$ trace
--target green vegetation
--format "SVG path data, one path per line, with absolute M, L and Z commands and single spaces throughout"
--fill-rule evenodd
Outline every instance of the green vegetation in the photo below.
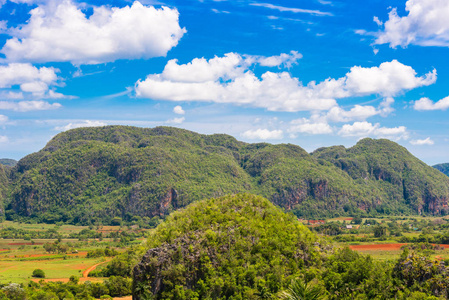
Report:
M 2 158 L 4 159 L 0 159 L 0 165 L 3 165 L 9 167 L 14 167 L 17 163 L 17 161 L 13 159 L 12 159 Z
M 218 299 L 222 298 L 233 299 L 258 299 L 261 294 L 270 297 L 288 285 L 295 274 L 308 267 L 317 265 L 320 260 L 321 253 L 319 240 L 292 216 L 285 214 L 264 198 L 247 194 L 239 194 L 200 202 L 190 205 L 184 210 L 174 213 L 148 237 L 147 252 L 140 263 L 134 268 L 134 296 L 143 300 L 149 292 L 153 293 L 156 299 Z
M 432 166 L 436 169 L 448 176 L 449 176 L 449 163 L 442 163 L 444 164 L 439 164 Z
M 413 157 L 406 149 L 390 141 L 365 139 L 349 150 L 341 146 L 318 149 L 312 155 L 295 145 L 246 144 L 226 135 L 203 135 L 181 129 L 167 127 L 143 128 L 120 126 L 109 126 L 98 128 L 80 128 L 58 134 L 40 151 L 21 159 L 12 170 L 0 169 L 0 190 L 6 209 L 0 208 L 0 216 L 4 211 L 7 219 L 27 222 L 64 223 L 87 225 L 123 225 L 136 224 L 144 228 L 156 227 L 170 212 L 202 199 L 240 192 L 249 192 L 266 197 L 272 202 L 295 213 L 299 217 L 320 218 L 356 214 L 370 216 L 381 214 L 446 214 L 449 191 L 449 178 Z
M 41 269 L 35 269 L 34 271 L 33 269 L 32 276 L 32 277 L 37 278 L 45 278 L 45 272 Z
M 399 258 L 389 261 L 377 261 L 346 248 L 333 248 L 318 238 L 293 218 L 277 209 L 267 199 L 247 194 L 239 194 L 195 203 L 169 216 L 166 221 L 150 234 L 146 246 L 148 250 L 133 270 L 133 299 L 336 299 L 443 299 L 449 297 L 449 285 L 446 278 L 449 271 L 444 262 L 431 259 L 423 247 L 417 247 L 413 250 L 405 249 Z

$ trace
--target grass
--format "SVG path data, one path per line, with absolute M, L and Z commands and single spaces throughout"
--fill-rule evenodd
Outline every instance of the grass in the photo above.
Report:
M 16 282 L 17 283 L 27 283 L 34 278 L 31 277 L 33 270 L 38 268 L 43 270 L 46 275 L 45 280 L 58 279 L 66 282 L 71 275 L 82 277 L 82 272 L 92 266 L 100 262 L 104 261 L 104 258 L 86 258 L 87 251 L 91 250 L 115 245 L 111 238 L 104 238 L 101 242 L 97 240 L 80 241 L 77 239 L 71 239 L 67 238 L 70 233 L 77 233 L 90 227 L 84 226 L 65 225 L 57 226 L 53 224 L 29 224 L 7 221 L 0 223 L 0 228 L 10 227 L 32 231 L 46 231 L 50 229 L 56 229 L 58 233 L 65 237 L 60 241 L 73 246 L 79 253 L 58 254 L 54 253 L 50 254 L 44 250 L 43 244 L 48 242 L 53 243 L 56 239 L 35 239 L 31 240 L 17 239 L 0 239 L 0 283 Z M 127 227 L 113 226 L 100 226 L 99 228 L 95 227 L 93 229 L 104 233 L 115 232 L 128 229 Z M 83 280 L 95 281 L 103 279 L 90 278 L 83 278 Z M 119 252 L 124 249 L 118 249 Z
M 84 270 L 102 261 L 102 258 L 95 258 L 73 257 L 75 258 L 32 261 L 20 261 L 16 259 L 10 260 L 0 260 L 0 282 L 5 283 L 10 282 L 25 283 L 32 279 L 31 275 L 34 269 L 39 268 L 43 270 L 46 275 L 46 279 L 59 279 L 68 278 L 73 275 L 76 276 L 81 277 Z

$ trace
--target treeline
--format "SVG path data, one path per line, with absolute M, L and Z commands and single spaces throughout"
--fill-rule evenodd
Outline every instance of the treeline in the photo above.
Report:
M 0 284 L 0 299 L 23 300 L 36 300 L 83 299 L 93 300 L 95 299 L 112 299 L 112 297 L 123 297 L 131 294 L 132 283 L 130 279 L 117 276 L 113 276 L 109 278 L 102 283 L 96 282 L 86 282 L 82 284 L 79 284 L 79 279 L 72 275 L 68 283 L 56 282 L 47 282 L 41 281 L 37 283 L 30 281 L 27 285 L 14 283 L 4 284 Z

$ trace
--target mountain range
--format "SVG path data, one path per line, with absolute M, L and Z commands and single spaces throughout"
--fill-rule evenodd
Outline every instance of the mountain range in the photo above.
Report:
M 86 224 L 97 222 L 110 223 L 113 218 L 121 218 L 127 221 L 147 221 L 153 218 L 158 218 L 198 200 L 243 192 L 248 192 L 266 197 L 273 203 L 302 217 L 314 218 L 330 216 L 364 214 L 447 214 L 449 194 L 449 178 L 416 158 L 403 147 L 388 140 L 363 139 L 351 148 L 336 146 L 318 149 L 310 154 L 300 147 L 292 144 L 245 143 L 225 134 L 204 135 L 182 129 L 167 127 L 143 128 L 124 126 L 107 126 L 102 127 L 74 129 L 58 134 L 41 150 L 23 158 L 12 168 L 0 166 L 0 190 L 5 214 L 8 219 L 30 218 L 47 223 L 62 222 Z

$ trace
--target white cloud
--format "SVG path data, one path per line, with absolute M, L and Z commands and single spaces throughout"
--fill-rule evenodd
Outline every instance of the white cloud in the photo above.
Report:
M 314 135 L 323 134 L 329 134 L 333 132 L 333 130 L 330 125 L 324 122 L 319 122 L 321 121 L 316 122 L 316 123 L 304 118 L 300 119 L 294 120 L 291 122 L 291 126 L 288 131 L 292 133 L 306 133 Z
M 303 13 L 318 16 L 332 16 L 333 14 L 328 12 L 324 12 L 317 10 L 313 10 L 297 8 L 293 8 L 275 5 L 267 3 L 250 3 L 250 5 L 255 6 L 264 7 L 270 9 L 277 10 L 281 12 L 282 12 Z
M 282 65 L 287 68 L 291 68 L 293 64 L 297 64 L 297 61 L 302 58 L 302 54 L 301 54 L 296 51 L 291 51 L 290 54 L 283 53 L 277 56 L 263 57 L 258 58 L 258 63 L 262 66 L 273 67 Z
M 449 107 L 449 96 L 440 100 L 435 103 L 431 100 L 430 99 L 425 97 L 418 100 L 414 102 L 414 109 L 417 110 L 421 111 L 426 110 L 447 110 Z
M 422 139 L 412 140 L 409 142 L 413 145 L 434 145 L 434 141 L 429 137 L 425 139 Z
M 8 122 L 9 118 L 8 117 L 4 115 L 0 115 L 0 124 L 4 124 L 4 123 Z
M 55 130 L 60 131 L 65 131 L 77 128 L 86 127 L 99 127 L 106 126 L 107 124 L 101 121 L 97 121 L 87 120 L 86 121 L 74 123 L 70 123 L 64 126 L 56 127 L 55 126 Z
M 177 114 L 184 115 L 185 113 L 185 112 L 182 107 L 178 105 L 179 106 L 175 106 L 173 110 L 174 113 Z
M 0 143 L 5 143 L 9 142 L 9 138 L 6 136 L 0 136 Z
M 183 117 L 179 117 L 181 118 L 174 118 L 166 121 L 166 123 L 171 124 L 180 124 L 184 122 L 185 120 L 185 118 Z
M 372 136 L 380 138 L 386 138 L 396 140 L 404 139 L 408 139 L 409 135 L 406 127 L 402 126 L 390 128 L 386 127 L 381 127 L 379 123 L 373 124 L 365 121 L 363 122 L 355 122 L 352 124 L 347 124 L 343 125 L 338 134 L 345 137 L 363 137 Z
M 408 14 L 402 17 L 399 16 L 395 7 L 389 12 L 389 19 L 383 23 L 378 19 L 373 20 L 380 26 L 384 25 L 382 31 L 375 34 L 377 37 L 374 44 L 388 44 L 393 48 L 398 46 L 405 47 L 410 44 L 425 46 L 438 46 L 449 47 L 449 24 L 448 20 L 449 12 L 449 1 L 443 0 L 407 0 L 405 9 Z
M 405 90 L 410 90 L 422 86 L 427 86 L 436 82 L 437 75 L 435 69 L 421 77 L 416 77 L 416 71 L 411 67 L 403 64 L 395 60 L 388 62 L 384 62 L 378 67 L 364 68 L 359 66 L 355 66 L 351 68 L 350 72 L 346 74 L 346 78 L 344 88 L 351 93 L 358 95 L 380 94 L 384 96 L 393 96 Z
M 26 96 L 29 98 L 49 98 L 53 99 L 68 98 L 74 98 L 56 92 L 51 89 L 60 84 L 58 82 L 60 78 L 58 78 L 57 74 L 60 70 L 50 67 L 44 67 L 38 68 L 28 63 L 13 63 L 5 65 L 0 65 L 0 90 L 0 97 L 4 99 L 22 99 Z M 21 90 L 16 89 L 17 87 Z
M 22 112 L 33 111 L 49 110 L 56 109 L 60 108 L 62 105 L 58 103 L 55 103 L 51 104 L 47 102 L 43 101 L 24 101 L 16 102 L 4 101 L 0 101 L 0 110 L 9 110 Z
M 38 68 L 26 63 L 12 63 L 7 65 L 0 65 L 0 88 L 11 88 L 12 86 L 19 85 L 22 91 L 32 93 L 36 95 L 41 95 L 48 91 L 49 86 L 57 84 L 58 76 L 55 74 L 60 71 L 57 69 L 44 67 Z
M 339 107 L 334 107 L 329 110 L 325 116 L 325 119 L 332 122 L 347 122 L 355 120 L 364 120 L 368 118 L 376 115 L 380 113 L 375 107 L 371 106 L 366 106 L 356 105 L 348 111 L 346 111 Z
M 402 64 L 395 60 L 383 63 L 379 67 L 365 68 L 358 66 L 352 67 L 345 77 L 337 79 L 328 79 L 318 84 L 313 81 L 306 85 L 302 84 L 298 78 L 292 77 L 288 72 L 265 72 L 259 77 L 254 74 L 250 67 L 261 63 L 270 60 L 279 64 L 285 64 L 299 58 L 298 53 L 293 51 L 289 54 L 266 58 L 259 56 L 244 56 L 234 53 L 229 53 L 222 57 L 215 57 L 209 60 L 202 58 L 197 58 L 186 64 L 179 65 L 177 60 L 170 60 L 161 74 L 151 74 L 143 81 L 139 80 L 135 87 L 136 95 L 157 100 L 180 101 L 200 101 L 222 103 L 228 103 L 265 108 L 272 111 L 287 111 L 294 112 L 299 111 L 328 110 L 338 105 L 336 99 L 374 94 L 379 94 L 385 97 L 393 96 L 410 89 L 434 83 L 436 79 L 436 70 L 418 78 L 413 68 Z M 373 115 L 374 111 L 370 107 L 354 107 L 349 114 Z M 391 99 L 389 99 L 385 108 L 391 110 Z
M 282 139 L 283 137 L 283 131 L 281 130 L 273 130 L 271 131 L 267 129 L 258 129 L 256 130 L 248 130 L 244 132 L 243 132 L 241 136 L 248 139 L 257 140 L 271 140 Z
M 120 59 L 135 59 L 165 56 L 169 50 L 175 46 L 186 31 L 179 26 L 179 14 L 177 10 L 164 7 L 160 9 L 145 6 L 137 1 L 131 6 L 120 8 L 105 6 L 95 7 L 92 15 L 88 17 L 70 0 L 52 1 L 45 5 L 40 5 L 30 12 L 31 16 L 27 23 L 9 31 L 13 38 L 8 40 L 0 52 L 6 55 L 7 60 L 13 62 L 63 62 L 68 61 L 74 64 L 94 64 L 110 62 Z

